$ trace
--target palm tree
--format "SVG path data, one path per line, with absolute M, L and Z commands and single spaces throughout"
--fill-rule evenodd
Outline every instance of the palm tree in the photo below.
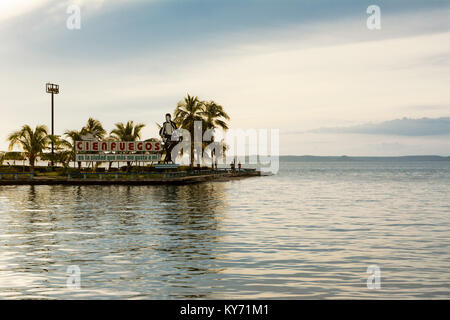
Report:
M 71 157 L 73 159 L 75 159 L 75 143 L 76 141 L 80 141 L 82 140 L 81 135 L 82 137 L 82 133 L 81 131 L 73 130 L 69 130 L 65 131 L 64 135 L 68 137 L 71 141 L 63 140 L 67 142 L 67 146 L 66 144 L 67 149 L 71 149 L 72 150 Z M 78 169 L 81 169 L 81 161 L 78 161 Z
M 106 131 L 99 120 L 94 119 L 90 117 L 87 122 L 85 126 L 79 131 L 75 130 L 66 131 L 65 134 L 67 136 L 72 140 L 71 147 L 69 144 L 68 148 L 73 148 L 76 141 L 81 141 L 83 136 L 87 134 L 91 134 L 95 138 L 98 140 L 102 140 L 105 135 L 106 135 Z M 81 167 L 81 162 L 78 162 L 79 170 Z M 72 157 L 75 158 L 75 153 L 72 151 Z M 92 166 L 93 168 L 93 162 L 91 162 Z
M 3 152 L 0 152 L 0 166 L 2 166 L 5 159 L 5 155 L 7 155 Z
M 230 119 L 229 115 L 225 112 L 222 106 L 213 101 L 209 101 L 204 103 L 204 109 L 201 113 L 204 118 L 205 130 L 212 129 L 221 129 L 225 131 L 229 128 L 226 121 Z M 211 155 L 212 167 L 214 167 L 214 155 L 215 149 L 211 149 Z M 214 136 L 212 136 L 212 140 L 214 143 Z
M 183 101 L 179 102 L 174 112 L 174 121 L 178 127 L 185 129 L 189 131 L 191 136 L 191 155 L 190 164 L 193 168 L 194 160 L 194 140 L 193 142 L 194 134 L 194 125 L 195 121 L 204 121 L 202 114 L 203 110 L 204 112 L 203 104 L 198 98 L 197 96 L 194 97 L 187 94 Z
M 146 125 L 141 123 L 134 125 L 134 121 L 128 121 L 126 124 L 122 123 L 116 123 L 115 126 L 116 128 L 111 131 L 111 137 L 121 141 L 135 141 L 141 138 L 141 131 L 145 126 Z
M 141 123 L 134 125 L 134 121 L 128 121 L 126 124 L 122 123 L 116 123 L 115 126 L 116 128 L 111 131 L 110 135 L 111 137 L 120 141 L 135 141 L 141 138 L 141 131 L 145 126 L 146 125 Z M 128 162 L 127 163 L 128 170 L 130 168 L 131 164 L 132 163 Z
M 222 152 L 223 162 L 226 163 L 226 153 L 229 149 L 231 147 L 227 144 L 226 144 L 224 139 L 222 139 L 221 142 L 222 148 Z
M 102 140 L 107 141 L 117 141 L 117 138 L 114 137 L 110 135 L 109 135 Z M 108 171 L 111 171 L 112 166 L 113 162 L 114 161 L 109 161 L 108 164 Z
M 205 119 L 205 123 L 206 129 L 212 129 L 219 128 L 224 130 L 228 130 L 228 126 L 226 121 L 230 119 L 229 115 L 225 112 L 222 106 L 213 101 L 209 101 L 204 103 L 204 110 L 201 114 Z
M 100 121 L 92 118 L 91 116 L 88 120 L 86 125 L 82 128 L 81 133 L 83 135 L 90 133 L 91 134 L 97 139 L 100 140 L 106 135 L 106 131 L 103 127 Z
M 5 159 L 3 160 L 12 160 L 14 166 L 16 165 L 16 161 L 24 161 L 26 158 L 23 152 L 17 152 L 11 151 L 13 152 L 9 152 L 5 153 Z M 9 163 L 8 164 L 9 166 Z
M 71 160 L 75 158 L 74 148 L 74 144 L 69 141 L 64 139 L 59 136 L 55 135 L 49 135 L 50 141 L 53 142 L 55 152 L 54 155 L 50 154 L 46 154 L 45 160 L 52 160 L 57 163 L 61 163 L 66 171 L 69 166 Z
M 157 142 L 161 141 L 157 138 L 151 138 L 144 140 L 144 142 Z M 162 155 L 163 153 L 163 149 L 158 150 L 160 151 L 158 151 L 153 152 L 159 155 Z M 158 123 L 157 125 L 159 128 L 160 129 L 161 127 Z M 151 163 L 152 166 L 153 162 L 153 160 Z M 146 152 L 141 152 L 144 153 Z
M 74 130 L 66 130 L 64 133 L 64 135 L 71 139 L 72 148 L 74 146 L 76 141 L 80 141 L 82 140 L 81 135 L 82 137 L 82 133 L 80 131 Z
M 42 154 L 44 150 L 49 146 L 50 140 L 48 133 L 48 128 L 43 125 L 37 125 L 34 131 L 29 125 L 24 125 L 20 130 L 13 132 L 8 136 L 8 140 L 10 143 L 9 150 L 12 150 L 15 145 L 19 145 L 23 150 L 25 154 L 29 161 L 31 172 L 34 172 L 34 166 L 36 158 Z

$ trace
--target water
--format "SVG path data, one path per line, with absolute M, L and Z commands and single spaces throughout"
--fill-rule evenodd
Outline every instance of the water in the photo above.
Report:
M 164 299 L 199 298 L 212 299 L 251 298 L 288 299 L 313 298 L 450 298 L 450 162 L 343 161 L 339 162 L 283 162 L 277 176 L 251 178 L 237 181 L 208 183 L 188 186 L 113 186 L 105 187 L 85 186 L 0 186 L 0 297 L 19 299 L 89 298 Z M 381 289 L 367 289 L 367 268 L 372 264 L 381 269 Z M 67 267 L 77 265 L 81 271 L 81 289 L 67 288 Z

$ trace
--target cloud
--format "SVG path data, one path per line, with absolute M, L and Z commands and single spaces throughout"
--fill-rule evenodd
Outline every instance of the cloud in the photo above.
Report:
M 375 32 L 366 29 L 366 8 L 370 1 L 323 1 L 219 0 L 215 1 L 195 0 L 178 1 L 170 0 L 82 0 L 82 29 L 74 32 L 66 28 L 66 6 L 74 0 L 47 0 L 47 4 L 0 25 L 0 37 L 5 45 L 0 46 L 0 102 L 3 113 L 0 119 L 0 149 L 5 148 L 4 137 L 23 123 L 38 124 L 49 122 L 49 98 L 42 86 L 49 81 L 60 84 L 62 90 L 56 101 L 56 132 L 79 127 L 91 116 L 100 119 L 108 129 L 116 122 L 132 119 L 147 123 L 145 135 L 151 137 L 157 134 L 155 123 L 188 92 L 204 99 L 213 99 L 224 105 L 232 118 L 231 127 L 238 128 L 286 128 L 305 131 L 316 128 L 342 126 L 400 118 L 442 117 L 450 114 L 450 93 L 447 88 L 450 80 L 448 57 L 450 52 L 450 7 L 442 1 L 397 1 L 381 2 L 382 16 L 382 29 Z M 373 144 L 379 143 L 377 135 L 358 135 L 360 149 L 346 141 L 351 135 L 336 134 L 324 135 L 310 134 L 308 139 L 293 137 L 287 145 L 297 148 L 295 153 L 328 154 L 363 154 L 376 148 L 367 144 L 367 140 L 374 139 Z M 428 136 L 427 142 L 415 141 L 421 137 L 383 135 L 387 143 L 397 143 L 397 139 L 411 139 L 406 151 L 417 153 L 437 153 L 449 149 L 447 141 L 434 145 L 433 149 L 423 149 L 431 139 L 444 140 L 448 137 Z M 313 143 L 323 138 L 330 142 Z M 336 143 L 334 139 L 341 139 L 343 144 Z
M 308 131 L 314 133 L 352 134 L 364 134 L 387 135 L 412 136 L 423 136 L 446 135 L 450 135 L 450 117 L 432 118 L 410 119 L 405 117 L 405 118 L 386 121 L 378 123 L 369 123 L 360 125 L 345 127 L 327 127 Z
M 148 55 L 162 51 L 167 52 L 197 48 L 223 47 L 228 48 L 237 44 L 275 42 L 288 42 L 292 39 L 301 39 L 303 43 L 310 44 L 313 37 L 315 44 L 346 43 L 428 33 L 440 32 L 450 30 L 450 22 L 448 18 L 449 6 L 441 1 L 408 1 L 408 6 L 402 1 L 390 1 L 382 6 L 383 31 L 376 33 L 367 30 L 365 20 L 367 18 L 366 9 L 370 1 L 341 0 L 337 6 L 334 0 L 314 1 L 282 0 L 278 1 L 266 0 L 251 1 L 231 0 L 204 1 L 200 0 L 181 1 L 143 0 L 120 1 L 116 0 L 46 0 L 45 4 L 22 17 L 0 27 L 0 36 L 8 37 L 9 47 L 15 44 L 18 52 L 25 49 L 47 57 L 56 58 L 60 61 L 69 62 L 94 58 L 98 60 L 120 60 L 128 58 L 137 52 L 144 52 Z M 73 3 L 79 3 L 82 7 L 82 29 L 75 32 L 67 30 L 65 22 L 67 18 L 66 7 Z M 348 20 L 353 22 L 349 29 Z
M 3 22 L 17 17 L 27 13 L 34 10 L 39 7 L 46 5 L 49 0 L 2 0 L 0 3 L 0 20 L 3 24 Z

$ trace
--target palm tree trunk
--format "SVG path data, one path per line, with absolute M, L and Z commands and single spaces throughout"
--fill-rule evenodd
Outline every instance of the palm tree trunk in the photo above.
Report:
M 34 172 L 35 157 L 34 156 L 30 156 L 29 158 L 29 162 L 31 173 L 35 173 Z
M 190 146 L 191 148 L 191 160 L 190 158 L 191 168 L 195 167 L 194 166 L 194 133 L 192 129 L 191 136 Z

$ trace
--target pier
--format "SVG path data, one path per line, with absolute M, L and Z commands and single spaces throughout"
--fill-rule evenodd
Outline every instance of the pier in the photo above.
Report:
M 54 176 L 45 176 L 47 175 L 38 176 L 32 173 L 0 173 L 0 186 L 5 185 L 134 185 L 138 186 L 145 185 L 184 185 L 197 183 L 219 181 L 221 182 L 233 180 L 261 176 L 260 172 L 255 170 L 243 170 L 240 172 L 232 172 L 225 170 L 220 170 L 216 171 L 210 170 L 197 170 L 190 172 L 186 171 L 164 172 L 166 173 L 154 172 L 146 172 L 124 173 L 114 172 L 110 173 L 106 172 L 73 172 L 66 175 Z

